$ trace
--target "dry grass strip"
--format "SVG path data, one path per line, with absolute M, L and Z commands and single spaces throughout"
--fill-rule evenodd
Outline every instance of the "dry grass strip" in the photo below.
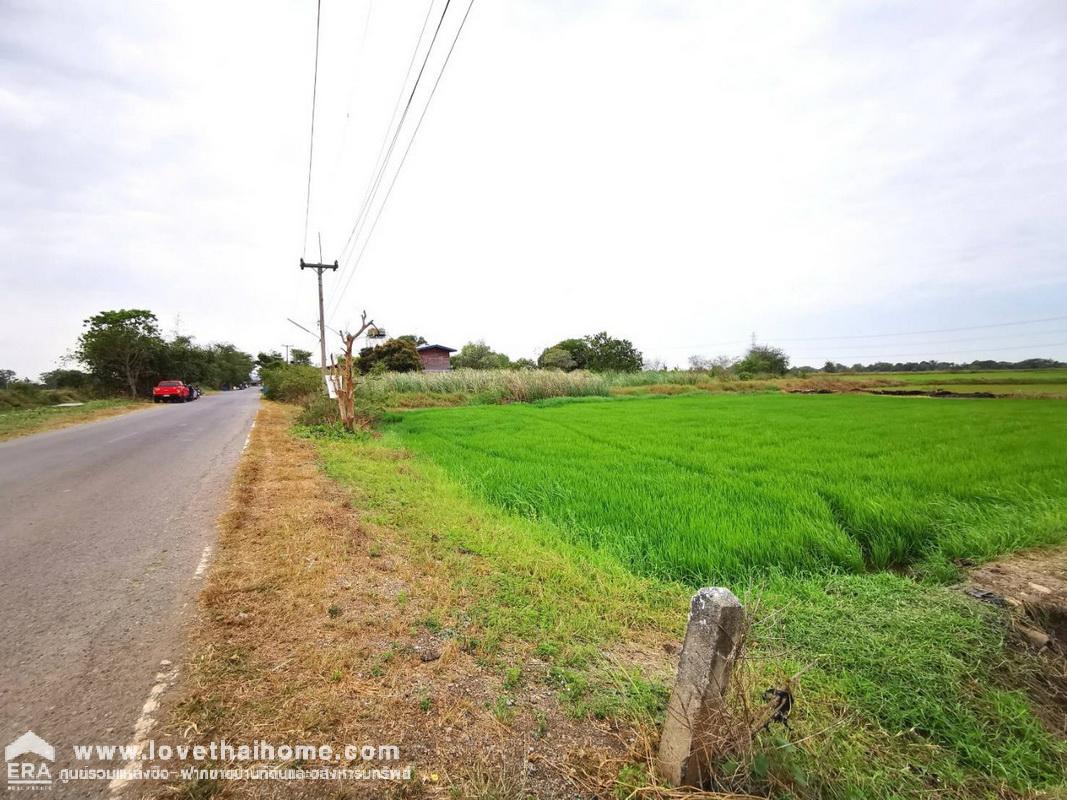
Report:
M 363 526 L 346 493 L 320 472 L 312 445 L 290 434 L 291 410 L 265 403 L 234 483 L 231 509 L 221 521 L 219 544 L 203 590 L 180 687 L 171 701 L 168 734 L 175 743 L 226 741 L 250 744 L 257 739 L 280 743 L 398 745 L 402 764 L 414 767 L 410 782 L 333 785 L 255 781 L 170 785 L 161 794 L 173 797 L 574 797 L 573 770 L 625 755 L 633 736 L 600 723 L 573 720 L 560 711 L 551 692 L 531 685 L 513 713 L 501 714 L 502 678 L 432 626 L 420 624 L 436 609 L 463 602 L 443 576 L 434 573 L 432 558 L 410 557 L 401 531 Z

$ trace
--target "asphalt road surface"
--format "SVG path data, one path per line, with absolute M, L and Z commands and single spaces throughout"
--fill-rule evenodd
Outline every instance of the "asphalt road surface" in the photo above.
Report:
M 225 508 L 230 482 L 257 409 L 259 393 L 255 388 L 204 396 L 193 403 L 156 406 L 114 418 L 0 443 L 0 748 L 30 729 L 57 748 L 56 768 L 75 765 L 63 755 L 75 744 L 126 744 L 133 740 L 135 727 L 159 675 L 170 671 L 162 662 L 180 663 L 180 631 L 183 617 L 192 611 L 207 548 L 215 543 L 217 518 Z M 55 786 L 50 796 L 90 797 L 111 795 L 106 783 Z

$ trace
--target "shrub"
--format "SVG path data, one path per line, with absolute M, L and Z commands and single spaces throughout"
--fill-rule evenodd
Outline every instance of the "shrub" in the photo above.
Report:
M 326 430 L 344 433 L 337 401 L 324 394 L 306 396 L 302 410 L 296 419 L 296 424 L 321 431 Z M 356 386 L 355 405 L 357 428 L 367 428 L 379 421 L 384 413 L 384 408 L 380 400 L 364 390 L 366 384 L 362 383 Z
M 303 409 L 297 417 L 297 424 L 306 426 L 327 425 L 341 422 L 337 402 L 324 394 L 311 395 L 306 399 Z
M 9 384 L 7 388 L 0 389 L 0 411 L 16 410 L 50 406 L 63 403 L 78 402 L 86 402 L 97 396 L 92 390 L 60 389 L 50 389 L 25 381 L 18 381 Z
M 500 369 L 507 368 L 510 364 L 510 359 L 504 354 L 493 351 L 483 340 L 476 342 L 469 342 L 462 347 L 458 354 L 451 359 L 453 368 L 490 369 Z
M 569 371 L 575 369 L 577 365 L 571 353 L 560 347 L 554 347 L 546 350 L 542 353 L 539 359 L 539 365 L 546 369 L 556 369 L 564 371 Z
M 262 369 L 261 376 L 265 396 L 269 399 L 284 402 L 301 402 L 319 395 L 325 395 L 325 389 L 320 368 L 288 364 L 278 362 Z

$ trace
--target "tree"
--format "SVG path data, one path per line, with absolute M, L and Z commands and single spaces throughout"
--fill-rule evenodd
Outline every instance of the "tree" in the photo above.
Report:
M 255 364 L 253 357 L 248 353 L 238 350 L 234 345 L 227 343 L 219 343 L 211 346 L 207 351 L 211 366 L 212 378 L 206 381 L 210 385 L 221 388 L 238 386 L 249 382 L 251 372 Z
M 568 370 L 587 369 L 600 372 L 609 371 L 636 372 L 642 368 L 643 360 L 641 353 L 628 340 L 611 338 L 605 331 L 579 339 L 566 339 L 544 350 L 538 360 L 539 367 Z M 564 358 L 557 352 L 563 350 L 569 358 Z
M 462 347 L 457 355 L 452 358 L 452 367 L 457 368 L 465 368 L 486 370 L 507 368 L 511 361 L 505 354 L 494 352 L 482 339 L 477 342 L 469 342 Z
M 9 369 L 0 369 L 0 388 L 7 388 L 16 378 L 16 372 Z
M 564 340 L 544 350 L 538 360 L 538 365 L 544 368 L 557 368 L 567 371 L 587 368 L 589 357 L 589 346 L 586 339 L 573 338 Z M 545 363 L 545 358 L 552 350 L 561 350 L 567 353 L 569 366 L 561 366 L 564 361 L 557 353 L 551 356 L 552 364 Z
M 290 363 L 303 366 L 310 366 L 312 353 L 308 351 L 297 348 L 292 348 L 290 352 Z
M 688 362 L 690 371 L 699 372 L 705 372 L 710 371 L 712 364 L 711 359 L 698 355 L 693 355 L 688 357 Z
M 41 374 L 40 379 L 45 386 L 52 389 L 61 389 L 65 388 L 76 389 L 86 388 L 90 384 L 92 376 L 82 371 L 73 369 L 57 369 Z
M 339 412 L 342 424 L 347 431 L 353 432 L 356 425 L 355 396 L 356 378 L 356 364 L 353 355 L 353 345 L 357 338 L 374 325 L 373 321 L 367 321 L 366 311 L 362 311 L 361 326 L 355 333 L 342 332 L 341 337 L 344 348 L 343 357 L 340 362 L 334 360 L 331 377 L 337 397 Z M 414 344 L 409 341 L 404 341 L 400 344 L 414 349 Z
M 784 375 L 789 368 L 789 358 L 782 349 L 764 345 L 753 345 L 746 354 L 734 367 L 740 373 L 775 375 Z
M 428 343 L 426 339 L 420 335 L 411 334 L 407 334 L 396 337 L 397 339 L 410 341 L 417 347 L 422 346 Z
M 124 387 L 132 396 L 136 396 L 139 384 L 151 365 L 152 359 L 163 345 L 155 315 L 149 311 L 140 309 L 123 309 L 116 311 L 104 311 L 84 321 L 86 329 L 79 338 L 75 354 L 77 359 L 87 365 L 93 375 L 101 385 L 111 388 Z
M 554 347 L 544 350 L 538 360 L 538 364 L 541 368 L 548 369 L 557 369 L 565 371 L 570 371 L 576 368 L 575 362 L 571 354 L 568 350 L 558 347 Z
M 527 358 L 521 358 L 513 361 L 509 364 L 508 368 L 514 370 L 531 370 L 536 369 L 538 365 L 534 360 Z
M 613 338 L 603 331 L 585 338 L 589 354 L 585 365 L 587 369 L 599 372 L 611 371 L 626 372 L 636 372 L 641 370 L 643 363 L 642 355 L 629 340 Z
M 282 354 L 278 351 L 261 352 L 258 353 L 254 363 L 262 369 L 267 368 L 277 363 L 285 363 Z
M 361 348 L 356 364 L 361 374 L 367 374 L 379 364 L 384 371 L 400 372 L 421 371 L 422 363 L 415 345 L 409 338 L 395 338 L 374 347 Z
M 191 336 L 176 335 L 171 341 L 163 343 L 156 352 L 152 371 L 162 379 L 180 380 L 188 384 L 211 384 L 213 376 L 210 362 L 205 350 L 194 344 Z

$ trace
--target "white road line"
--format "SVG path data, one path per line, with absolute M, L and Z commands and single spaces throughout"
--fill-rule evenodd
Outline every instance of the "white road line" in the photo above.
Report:
M 250 443 L 252 434 L 252 430 L 254 429 L 256 422 L 254 418 L 252 423 L 242 449 L 242 452 L 247 449 Z
M 207 570 L 212 552 L 212 548 L 211 545 L 206 545 L 204 549 L 200 560 L 194 573 L 194 578 L 201 578 Z
M 142 708 L 141 714 L 135 724 L 133 738 L 127 747 L 132 751 L 136 752 L 142 747 L 155 723 L 154 715 L 159 706 L 159 698 L 166 689 L 173 684 L 177 676 L 177 668 L 172 666 L 170 661 L 164 661 L 160 664 L 162 670 L 155 675 L 156 683 L 152 688 Z M 110 797 L 115 798 L 120 796 L 124 787 L 130 782 L 125 778 L 115 778 L 109 784 Z M 133 758 L 122 767 L 125 771 L 132 772 L 142 765 L 140 758 Z

